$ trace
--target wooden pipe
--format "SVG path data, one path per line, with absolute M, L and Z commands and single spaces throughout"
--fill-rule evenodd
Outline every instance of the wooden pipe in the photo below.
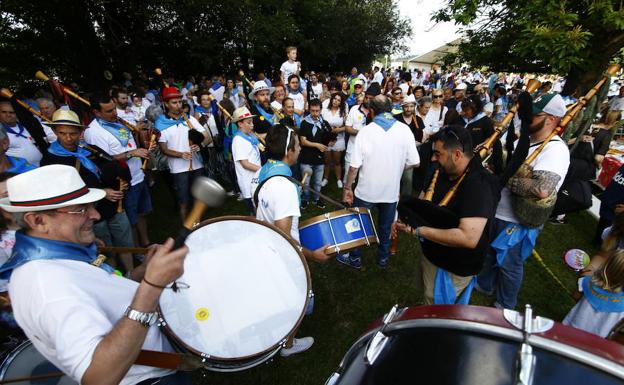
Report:
M 191 158 L 189 160 L 189 170 L 187 171 L 193 171 L 193 162 L 192 157 L 193 159 L 193 153 L 192 148 L 191 148 L 193 144 L 191 140 L 189 138 L 189 148 L 191 156 Z M 184 119 L 189 131 L 194 128 L 188 118 L 184 112 L 182 114 L 183 119 Z
M 152 133 L 151 135 L 148 149 L 152 147 L 152 146 L 155 142 L 156 138 L 156 134 Z M 144 170 L 146 169 L 147 165 L 149 159 L 145 158 L 147 159 L 144 159 L 141 169 Z
M 65 93 L 80 101 L 86 105 L 90 107 L 90 103 L 72 90 L 65 86 L 61 84 L 60 86 L 64 93 Z M 41 71 L 38 71 L 34 74 L 36 78 L 47 82 L 52 81 L 50 78 Z
M 250 87 L 252 88 L 254 87 L 254 83 L 249 80 L 245 75 L 245 74 L 243 70 L 239 70 L 239 74 Z
M 124 211 L 123 206 L 123 198 L 118 200 L 117 212 L 120 213 Z M 122 187 L 123 183 L 123 179 L 122 179 L 118 177 L 117 178 L 119 181 L 119 191 L 122 191 L 123 193 Z
M 137 247 L 122 247 L 108 246 L 105 246 L 101 247 L 97 247 L 98 253 L 117 253 L 122 254 L 120 253 L 141 254 L 146 254 L 149 250 L 149 248 Z
M 48 123 L 52 123 L 52 121 L 46 117 L 40 112 L 36 110 L 26 103 L 14 97 L 14 95 L 10 90 L 6 88 L 2 88 L 1 90 L 0 88 L 0 95 L 6 98 L 14 100 L 21 106 L 27 110 L 34 115 L 38 116 L 40 118 Z

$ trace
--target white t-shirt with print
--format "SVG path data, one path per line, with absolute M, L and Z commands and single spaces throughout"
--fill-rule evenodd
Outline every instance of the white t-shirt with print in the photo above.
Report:
M 355 196 L 367 202 L 374 203 L 390 203 L 398 201 L 401 177 L 405 168 L 409 166 L 415 166 L 419 164 L 420 160 L 412 132 L 408 126 L 403 123 L 396 121 L 387 131 L 373 121 L 361 129 L 356 137 L 354 148 L 351 152 L 349 166 L 359 169 L 359 178 L 355 192 Z
M 287 83 L 290 76 L 297 73 L 298 69 L 298 65 L 296 61 L 294 62 L 285 61 L 280 67 L 280 71 L 283 75 L 284 81 Z
M 257 147 L 252 145 L 249 141 L 238 135 L 235 135 L 232 144 L 232 152 L 238 184 L 243 198 L 247 199 L 252 197 L 251 190 L 251 182 L 256 171 L 247 170 L 240 163 L 241 160 L 246 160 L 251 163 L 256 165 L 261 166 L 260 152 Z
M 181 152 L 190 152 L 190 146 L 188 133 L 189 129 L 186 124 L 177 124 L 169 127 L 169 128 L 162 130 L 159 140 L 159 143 L 166 143 L 168 149 Z M 167 160 L 170 171 L 173 174 L 185 172 L 189 172 L 190 161 L 180 158 L 167 156 Z M 203 161 L 199 152 L 194 152 L 192 158 L 192 170 L 196 170 L 203 167 Z M 204 127 L 192 116 L 188 117 L 188 119 L 194 129 L 204 134 L 205 130 Z
M 350 108 L 345 121 L 345 126 L 349 126 L 358 131 L 366 126 L 366 115 L 361 112 L 358 104 Z M 348 163 L 350 153 L 354 146 L 357 135 L 350 135 L 349 140 L 347 144 L 345 155 L 345 163 Z
M 123 316 L 125 310 L 134 297 L 138 283 L 116 275 L 84 262 L 68 260 L 35 260 L 27 263 L 15 269 L 10 277 L 9 290 L 15 319 L 38 351 L 53 364 L 79 382 L 90 364 L 97 346 Z M 171 370 L 159 369 L 145 366 L 133 365 L 121 382 L 122 385 L 134 384 L 147 379 L 172 374 Z M 142 347 L 143 349 L 167 352 L 174 351 L 167 339 L 155 324 L 149 330 Z
M 7 134 L 9 139 L 9 147 L 5 154 L 14 157 L 24 158 L 28 163 L 38 166 L 41 159 L 42 159 L 42 155 L 35 143 L 35 142 L 25 126 L 23 132 L 18 136 L 12 133 L 7 130 Z M 10 127 L 14 132 L 19 133 L 19 127 L 17 126 Z
M 136 125 L 137 121 L 134 111 L 131 110 L 133 109 L 129 109 L 129 111 L 124 110 L 126 109 L 121 109 L 117 108 L 117 114 L 118 118 L 122 119 L 133 125 Z
M 289 217 L 292 217 L 292 222 L 290 234 L 293 239 L 299 242 L 299 231 L 298 231 L 300 212 L 299 196 L 297 190 L 297 186 L 286 178 L 279 176 L 275 176 L 266 181 L 258 194 L 258 206 L 256 212 L 256 219 L 270 223 L 275 225 L 275 221 Z M 260 169 L 255 174 L 254 178 L 257 180 Z M 254 184 L 252 194 L 255 194 L 255 189 L 258 186 Z
M 544 148 L 533 163 L 533 170 L 540 171 L 540 170 L 553 172 L 560 176 L 560 178 L 556 186 L 556 191 L 558 191 L 562 184 L 568 171 L 570 161 L 570 157 L 568 147 L 559 136 L 555 136 Z M 513 211 L 511 202 L 512 196 L 511 190 L 506 186 L 501 193 L 501 198 L 498 205 L 495 217 L 508 222 L 519 223 L 520 222 Z M 538 142 L 530 146 L 527 156 L 533 153 L 539 146 Z
M 97 146 L 112 156 L 128 152 L 137 149 L 137 145 L 131 132 L 129 132 L 129 139 L 127 145 L 124 147 L 115 136 L 101 126 L 95 118 L 87 128 L 84 133 L 84 138 L 87 143 Z M 142 164 L 142 158 L 137 157 L 133 157 L 126 161 L 128 165 L 131 175 L 131 185 L 134 186 L 144 181 L 144 174 L 141 168 Z

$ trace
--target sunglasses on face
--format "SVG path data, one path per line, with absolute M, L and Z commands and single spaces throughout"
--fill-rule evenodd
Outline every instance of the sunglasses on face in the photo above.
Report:
M 441 98 L 444 96 L 442 95 L 433 95 L 433 98 Z

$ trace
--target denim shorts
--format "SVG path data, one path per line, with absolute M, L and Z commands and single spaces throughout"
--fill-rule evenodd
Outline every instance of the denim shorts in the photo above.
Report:
M 94 234 L 108 246 L 125 247 L 133 247 L 134 245 L 132 234 L 132 229 L 129 220 L 125 211 L 116 214 L 107 220 L 102 220 L 94 225 Z
M 146 182 L 143 181 L 129 188 L 125 195 L 125 207 L 126 213 L 131 225 L 136 225 L 139 216 L 149 214 L 152 210 L 151 198 L 149 188 Z
M 199 176 L 203 175 L 204 168 L 201 168 L 196 170 L 178 173 L 172 173 L 173 187 L 178 203 L 183 204 L 187 204 L 192 201 L 190 190 L 192 184 L 195 179 Z

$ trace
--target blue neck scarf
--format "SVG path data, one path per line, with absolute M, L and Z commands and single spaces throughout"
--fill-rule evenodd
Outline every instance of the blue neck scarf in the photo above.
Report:
M 25 135 L 24 134 L 25 130 L 27 132 L 25 128 L 21 123 L 17 122 L 16 126 L 18 129 L 17 133 L 12 127 L 10 127 L 3 123 L 3 126 L 7 132 L 12 134 L 18 137 L 23 137 L 21 138 L 29 139 L 29 137 Z
M 393 114 L 387 113 L 389 112 L 384 112 L 384 113 L 377 116 L 372 120 L 386 131 L 388 131 L 391 127 L 396 121 L 392 115 Z
M 37 168 L 37 167 L 27 162 L 25 159 L 16 157 L 8 156 L 7 154 L 7 158 L 12 166 L 5 171 L 7 172 L 16 174 L 20 174 Z
M 320 116 L 318 120 L 314 120 L 311 116 L 312 115 L 307 115 L 303 120 L 313 125 L 312 131 L 312 135 L 315 136 L 318 131 L 318 130 L 322 128 L 322 119 Z
M 290 167 L 285 162 L 277 160 L 268 159 L 266 163 L 261 167 L 258 177 L 258 182 L 259 184 L 263 182 L 269 178 L 277 175 L 292 178 L 292 172 Z M 298 195 L 299 203 L 301 203 L 301 192 L 299 188 L 296 188 Z
M 99 118 L 95 118 L 100 125 L 100 126 L 113 135 L 120 143 L 123 147 L 127 147 L 131 134 L 128 128 L 118 122 L 110 122 Z
M 170 117 L 165 114 L 161 114 L 156 120 L 154 126 L 157 130 L 161 132 L 169 128 L 178 124 L 180 124 L 184 125 L 185 121 L 183 117 L 181 115 L 178 119 L 174 119 Z
M 196 105 L 194 109 L 195 111 L 196 112 L 202 114 L 209 114 L 211 111 L 207 109 L 200 105 Z
M 0 279 L 9 279 L 14 269 L 28 262 L 36 260 L 52 260 L 59 259 L 81 261 L 91 264 L 97 257 L 97 248 L 94 242 L 88 246 L 84 246 L 74 243 L 46 239 L 29 236 L 20 231 L 15 233 L 16 241 L 11 257 L 0 268 Z M 113 267 L 103 262 L 99 267 L 109 273 L 113 273 Z
M 260 143 L 259 139 L 254 135 L 250 134 L 246 134 L 241 131 L 242 130 L 237 130 L 237 131 L 234 136 L 238 136 L 249 142 L 257 153 L 259 154 L 258 144 Z
M 57 156 L 68 157 L 76 157 L 84 167 L 92 173 L 96 175 L 99 180 L 100 178 L 100 171 L 96 164 L 87 158 L 92 153 L 85 149 L 78 146 L 76 152 L 72 152 L 64 148 L 57 140 L 50 145 L 47 151 L 52 154 Z
M 485 112 L 481 112 L 472 118 L 473 119 L 467 120 L 464 116 L 463 119 L 466 123 L 464 127 L 465 127 L 474 122 L 477 121 L 485 116 Z
M 356 104 L 357 100 L 356 99 L 355 93 L 353 93 L 347 98 L 346 102 L 349 107 L 351 107 Z
M 260 104 L 256 103 L 254 103 L 254 105 L 259 113 L 261 114 L 261 119 L 262 117 L 266 120 L 272 125 L 273 125 L 273 123 L 274 115 L 269 113 L 263 109 L 263 108 Z
M 491 246 L 496 252 L 497 266 L 502 266 L 508 250 L 521 243 L 521 250 L 520 255 L 523 261 L 525 261 L 531 253 L 534 247 L 541 228 L 528 228 L 519 224 L 509 223 L 506 227 L 491 244 Z
M 468 305 L 469 303 L 470 297 L 476 281 L 476 276 L 473 276 L 471 280 L 464 290 L 459 298 L 457 298 L 457 294 L 451 278 L 448 272 L 438 267 L 436 273 L 434 287 L 434 304 L 438 305 L 441 304 L 459 304 Z
M 601 312 L 624 312 L 624 292 L 616 293 L 603 289 L 598 286 L 591 280 L 591 276 L 585 276 L 582 281 L 583 294 L 594 310 Z

